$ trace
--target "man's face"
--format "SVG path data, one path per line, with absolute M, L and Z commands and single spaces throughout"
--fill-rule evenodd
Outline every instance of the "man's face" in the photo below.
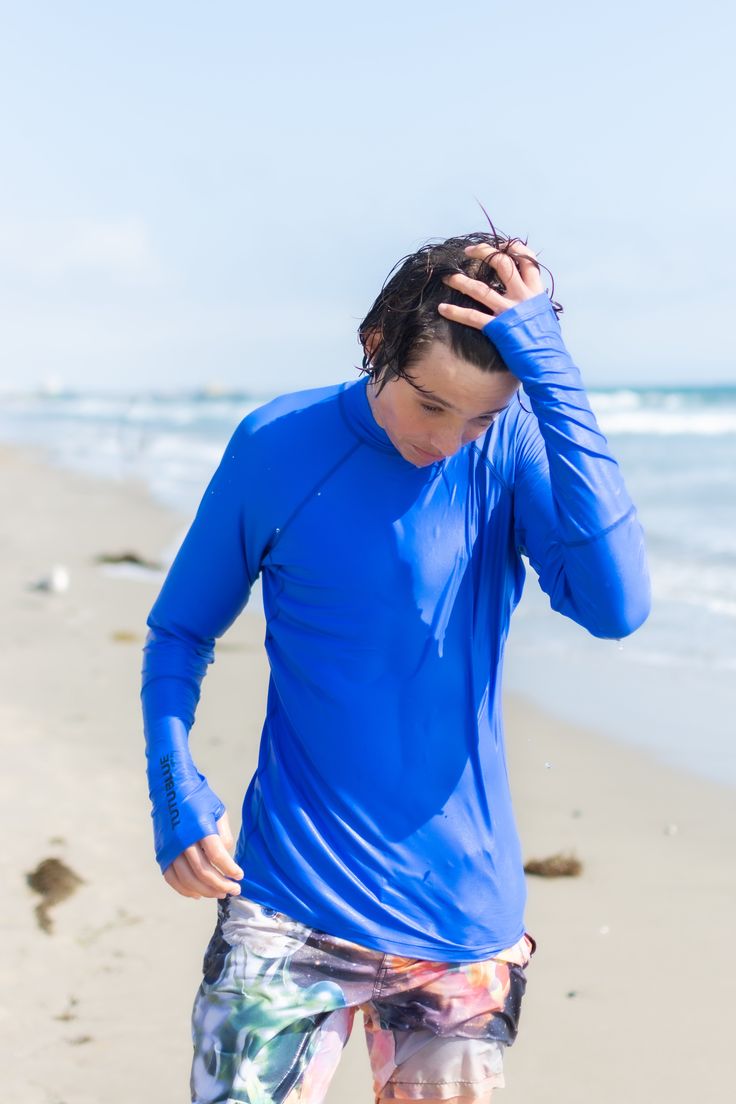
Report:
M 455 356 L 444 343 L 435 341 L 407 371 L 412 382 L 400 378 L 390 380 L 377 396 L 374 384 L 369 382 L 367 392 L 374 416 L 403 458 L 420 468 L 454 454 L 463 446 L 484 434 L 498 413 L 509 404 L 520 384 L 510 372 L 486 372 Z

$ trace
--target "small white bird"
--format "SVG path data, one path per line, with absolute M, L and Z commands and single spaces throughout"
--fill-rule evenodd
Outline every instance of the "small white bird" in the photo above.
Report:
M 52 567 L 50 575 L 41 579 L 30 585 L 29 589 L 36 591 L 41 591 L 55 593 L 64 593 L 69 589 L 70 581 L 69 570 L 63 565 L 57 564 Z

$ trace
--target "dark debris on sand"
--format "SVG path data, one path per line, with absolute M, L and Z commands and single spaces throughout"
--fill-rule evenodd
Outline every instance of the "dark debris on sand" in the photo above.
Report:
M 79 1003 L 78 998 L 71 996 L 68 999 L 68 1006 L 63 1012 L 53 1017 L 55 1020 L 63 1022 L 69 1022 L 77 1019 L 78 1014 L 75 1010 Z
M 30 888 L 42 896 L 42 901 L 34 910 L 40 929 L 50 935 L 52 931 L 52 922 L 48 910 L 72 895 L 84 881 L 61 860 L 52 857 L 42 860 L 34 870 L 26 875 L 26 881 Z
M 583 868 L 582 862 L 572 854 L 559 853 L 543 859 L 530 859 L 524 866 L 525 874 L 547 877 L 579 876 L 582 872 Z
M 119 553 L 101 553 L 95 557 L 95 562 L 99 564 L 128 564 L 154 570 L 161 570 L 162 565 L 159 562 L 147 560 L 133 551 L 126 551 Z

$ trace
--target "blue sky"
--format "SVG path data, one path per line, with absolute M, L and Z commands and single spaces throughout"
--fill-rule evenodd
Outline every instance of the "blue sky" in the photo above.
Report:
M 51 385 L 116 390 L 220 384 L 265 394 L 352 378 L 361 359 L 355 331 L 396 260 L 427 241 L 485 227 L 479 199 L 502 230 L 526 237 L 555 277 L 565 337 L 589 384 L 736 382 L 733 106 L 733 16 L 723 3 L 524 4 L 396 2 L 253 5 L 243 2 L 30 3 L 3 7 L 0 53 L 2 172 L 0 176 L 0 378 L 12 389 Z

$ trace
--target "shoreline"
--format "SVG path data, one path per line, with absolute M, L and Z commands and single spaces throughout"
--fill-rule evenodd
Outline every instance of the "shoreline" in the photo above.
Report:
M 541 592 L 534 572 L 529 567 L 522 602 L 513 618 L 504 661 L 504 697 L 522 699 L 561 723 L 594 731 L 619 746 L 634 746 L 656 762 L 736 791 L 736 760 L 727 719 L 736 707 L 736 692 L 726 670 L 704 666 L 703 657 L 688 661 L 673 656 L 666 664 L 651 661 L 651 634 L 660 631 L 657 619 L 668 616 L 658 603 L 647 623 L 630 638 L 620 642 L 592 640 L 582 628 L 550 611 L 547 596 Z M 115 474 L 89 471 L 63 458 L 53 448 L 27 442 L 0 441 L 0 446 L 50 468 L 116 488 L 133 488 L 173 520 L 157 551 L 157 557 L 172 559 L 193 517 L 198 499 L 189 508 L 178 495 L 151 488 L 150 480 L 123 463 Z M 256 581 L 245 616 L 262 616 L 260 580 Z M 697 746 L 691 737 L 693 716 L 698 716 L 703 735 Z M 140 570 L 121 567 L 114 570 L 117 575 L 141 576 Z M 203 491 L 207 476 L 201 477 Z
M 140 656 L 147 614 L 163 579 L 102 568 L 94 563 L 95 555 L 129 550 L 155 560 L 180 537 L 189 520 L 153 500 L 143 482 L 108 480 L 53 466 L 34 447 L 0 444 L 5 526 L 2 535 L 6 621 L 3 664 L 7 689 L 0 706 L 6 737 L 6 769 L 0 786 L 7 822 L 21 842 L 2 856 L 8 898 L 2 971 L 13 999 L 0 1008 L 11 1054 L 7 1094 L 20 1103 L 123 1101 L 147 1083 L 145 1098 L 172 1103 L 185 1095 L 190 1054 L 188 1019 L 206 943 L 214 925 L 214 901 L 187 902 L 164 885 L 153 857 L 139 701 Z M 558 1096 L 574 1103 L 594 1095 L 604 1104 L 622 1095 L 615 1074 L 624 1068 L 628 1101 L 690 1099 L 692 1078 L 706 1100 L 725 1092 L 735 956 L 730 935 L 734 913 L 736 824 L 732 789 L 659 762 L 651 753 L 555 718 L 515 694 L 504 697 L 509 771 L 525 860 L 573 851 L 584 866 L 579 878 L 528 878 L 527 926 L 540 945 L 530 968 L 519 1039 L 507 1055 L 505 1104 Z M 217 647 L 215 661 L 206 677 L 191 739 L 197 764 L 226 802 L 237 835 L 240 803 L 255 763 L 265 703 L 267 671 L 262 618 L 254 609 L 238 619 Z M 714 947 L 718 969 L 697 974 L 697 1002 L 709 1011 L 708 1031 L 686 1058 L 688 1078 L 671 1054 L 691 1007 L 682 953 Z M 48 856 L 61 860 L 84 881 L 51 911 L 53 932 L 41 932 L 33 914 L 39 898 L 26 886 L 26 874 Z M 358 1022 L 327 1099 L 331 1104 L 347 1096 L 364 1104 L 372 1100 L 362 1033 Z M 69 590 L 56 594 L 27 589 L 56 563 L 67 565 Z

